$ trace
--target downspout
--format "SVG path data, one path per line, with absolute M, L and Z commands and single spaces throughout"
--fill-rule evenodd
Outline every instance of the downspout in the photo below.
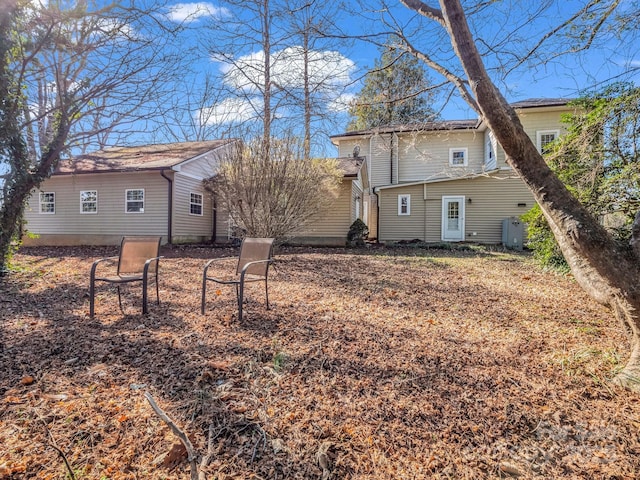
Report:
M 217 233 L 217 197 L 214 192 L 212 195 L 213 206 L 212 217 L 212 234 L 211 243 L 214 244 L 216 243 Z
M 376 196 L 376 243 L 380 243 L 379 237 L 380 223 L 380 199 L 378 194 L 376 190 L 377 186 L 372 189 L 373 194 Z
M 423 186 L 423 206 L 424 210 L 423 227 L 423 240 L 426 244 L 427 238 L 427 190 L 426 183 L 424 183 Z
M 165 171 L 161 169 L 161 176 L 168 181 L 168 230 L 167 228 L 168 234 L 168 244 L 171 245 L 172 243 L 172 220 L 173 198 L 173 180 L 165 175 Z

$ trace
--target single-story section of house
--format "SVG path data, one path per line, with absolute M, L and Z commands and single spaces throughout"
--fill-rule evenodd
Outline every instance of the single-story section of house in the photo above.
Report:
M 204 188 L 204 181 L 213 177 L 218 160 L 230 150 L 238 140 L 215 140 L 129 147 L 115 147 L 79 156 L 60 162 L 54 173 L 33 193 L 25 210 L 26 230 L 31 234 L 23 237 L 24 245 L 117 245 L 125 235 L 161 235 L 163 243 L 226 243 L 233 235 L 229 214 L 216 206 L 215 196 Z M 350 224 L 362 215 L 361 198 L 367 180 L 363 158 L 339 158 L 339 166 L 345 175 L 338 196 L 329 211 L 319 213 L 314 220 L 293 238 L 294 242 L 322 245 L 344 245 Z

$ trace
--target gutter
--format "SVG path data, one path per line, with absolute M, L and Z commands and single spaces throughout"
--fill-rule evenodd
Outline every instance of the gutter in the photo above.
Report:
M 160 171 L 161 176 L 168 181 L 168 220 L 168 244 L 172 246 L 172 220 L 173 198 L 173 180 L 165 175 L 165 171 L 164 169 Z

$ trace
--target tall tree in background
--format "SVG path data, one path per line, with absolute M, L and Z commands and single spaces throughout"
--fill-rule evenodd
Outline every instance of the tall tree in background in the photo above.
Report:
M 311 127 L 336 116 L 330 112 L 341 92 L 350 81 L 353 62 L 331 48 L 332 41 L 319 32 L 330 29 L 333 7 L 326 3 L 291 0 L 227 0 L 221 3 L 225 8 L 226 15 L 211 21 L 208 34 L 203 36 L 203 41 L 211 57 L 219 66 L 220 80 L 216 86 L 223 94 L 215 103 L 205 110 L 204 116 L 210 124 L 229 125 L 228 129 L 246 131 L 252 138 L 261 137 L 268 143 L 272 138 L 286 138 L 293 135 L 306 139 L 306 157 L 310 156 L 311 146 L 322 143 L 313 139 L 313 134 L 326 135 L 326 130 Z
M 418 124 L 437 119 L 437 115 L 433 107 L 433 100 L 435 96 L 435 90 L 423 66 L 416 57 L 399 48 L 398 49 L 391 40 L 381 48 L 381 57 L 375 61 L 374 68 L 366 75 L 363 87 L 349 109 L 349 113 L 352 118 L 347 128 L 349 131 L 370 129 L 376 127 L 392 125 L 405 125 Z
M 496 31 L 490 34 L 494 37 L 482 42 L 482 35 L 472 33 L 467 13 L 484 15 L 495 20 L 498 15 L 493 10 L 501 7 L 500 3 L 491 2 L 463 8 L 460 0 L 439 0 L 439 9 L 421 0 L 402 0 L 403 4 L 418 14 L 425 21 L 422 31 L 422 38 L 434 39 L 423 30 L 432 26 L 449 41 L 450 48 L 446 49 L 443 41 L 430 49 L 417 47 L 405 29 L 405 48 L 450 82 L 492 131 L 505 152 L 507 162 L 531 190 L 545 217 L 578 283 L 595 300 L 607 306 L 629 334 L 631 350 L 627 364 L 615 377 L 615 382 L 640 392 L 640 211 L 636 214 L 629 244 L 623 245 L 615 241 L 598 220 L 567 188 L 548 166 L 534 143 L 525 131 L 516 113 L 498 89 L 482 58 L 496 66 L 496 71 L 508 71 L 518 65 L 508 65 L 508 59 L 515 59 L 518 64 L 527 61 L 533 61 L 549 52 L 555 56 L 566 52 L 550 49 L 550 39 L 564 33 L 572 38 L 569 53 L 575 53 L 592 45 L 598 33 L 611 26 L 621 2 L 593 0 L 585 3 L 568 19 L 546 32 L 538 33 L 521 45 L 512 43 L 496 44 Z M 532 24 L 553 1 L 547 4 L 532 6 L 536 11 L 524 25 Z M 505 52 L 501 57 L 501 49 L 507 44 L 524 50 L 520 52 Z M 517 28 L 504 33 L 507 37 L 516 35 Z M 470 24 L 477 26 L 484 23 L 474 18 Z M 627 18 L 638 18 L 635 10 Z M 513 9 L 509 7 L 507 16 L 513 14 Z M 517 25 L 512 19 L 508 25 Z
M 9 0 L 0 6 L 0 161 L 4 181 L 0 203 L 0 272 L 5 272 L 13 241 L 18 240 L 25 205 L 30 193 L 51 175 L 61 157 L 74 149 L 93 144 L 98 146 L 110 136 L 118 136 L 118 125 L 121 140 L 145 127 L 145 122 L 159 114 L 157 110 L 148 108 L 152 101 L 169 92 L 172 75 L 176 74 L 178 56 L 172 57 L 164 47 L 170 35 L 161 30 L 153 14 L 157 7 L 146 10 L 114 4 L 103 8 L 93 9 L 85 2 L 78 3 L 53 0 L 45 4 L 23 0 Z

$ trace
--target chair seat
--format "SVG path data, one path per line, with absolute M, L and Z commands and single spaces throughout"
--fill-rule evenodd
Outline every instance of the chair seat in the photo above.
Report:
M 123 274 L 104 277 L 96 277 L 95 280 L 105 281 L 113 283 L 125 283 L 139 281 L 143 280 L 144 275 L 141 272 L 140 274 L 136 273 L 137 274 L 126 274 L 128 275 Z
M 241 281 L 241 277 L 237 275 L 231 275 L 219 277 L 213 277 L 207 275 L 206 279 L 217 283 L 226 284 L 239 284 Z M 246 274 L 244 278 L 244 282 L 265 281 L 266 277 L 261 275 Z

